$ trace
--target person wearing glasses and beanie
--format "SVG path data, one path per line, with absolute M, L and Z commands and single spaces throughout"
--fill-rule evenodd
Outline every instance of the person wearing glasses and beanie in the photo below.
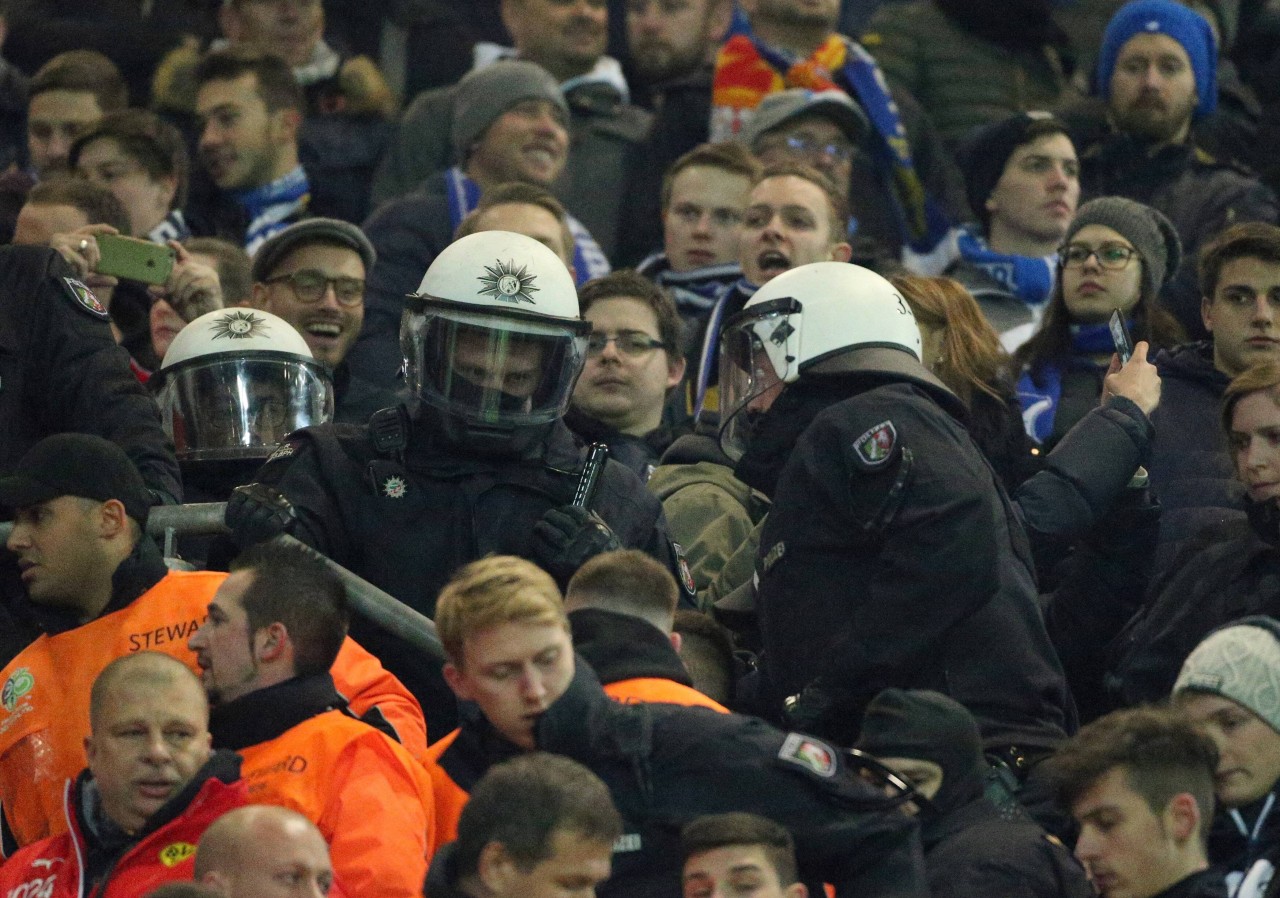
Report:
M 254 256 L 252 272 L 254 284 L 250 302 L 254 308 L 280 316 L 302 335 L 315 359 L 329 368 L 333 376 L 335 399 L 334 421 L 363 425 L 376 410 L 397 404 L 396 393 L 352 374 L 345 359 L 361 330 L 364 314 L 365 278 L 377 258 L 373 246 L 358 226 L 337 219 L 309 218 L 292 225 L 268 239 Z
M 1015 369 L 1021 373 L 1017 388 L 1027 432 L 1048 450 L 1100 401 L 1105 374 L 1118 366 L 1108 320 L 1117 308 L 1127 322 L 1137 352 L 1153 355 L 1155 349 L 1179 343 L 1182 332 L 1170 315 L 1155 303 L 1158 292 L 1178 268 L 1181 258 L 1181 242 L 1169 221 L 1158 211 L 1128 199 L 1107 197 L 1081 205 L 1065 235 L 1059 259 L 1059 274 L 1039 331 L 1014 354 Z

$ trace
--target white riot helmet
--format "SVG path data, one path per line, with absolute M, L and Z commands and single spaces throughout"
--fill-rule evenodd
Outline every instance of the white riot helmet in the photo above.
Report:
M 720 336 L 719 391 L 722 448 L 732 459 L 740 458 L 746 447 L 752 420 L 781 389 L 825 361 L 822 371 L 889 371 L 931 380 L 921 365 L 921 336 L 913 314 L 903 297 L 886 279 L 867 269 L 844 262 L 817 262 L 795 268 L 775 277 L 759 289 L 740 312 L 726 323 Z M 848 355 L 840 365 L 833 360 Z
M 440 432 L 448 441 L 486 454 L 523 455 L 535 447 L 566 410 L 585 360 L 586 336 L 590 326 L 580 318 L 575 284 L 563 261 L 542 243 L 523 235 L 501 231 L 486 231 L 468 235 L 445 248 L 429 267 L 416 294 L 409 295 L 401 327 L 401 343 L 409 388 L 421 411 L 433 410 Z
M 315 361 L 303 337 L 281 317 L 265 312 L 237 306 L 204 314 L 185 326 L 173 340 L 153 381 L 165 431 L 173 440 L 178 458 L 184 461 L 223 461 L 267 458 L 283 437 L 296 429 L 332 420 L 334 405 L 333 389 L 328 369 Z

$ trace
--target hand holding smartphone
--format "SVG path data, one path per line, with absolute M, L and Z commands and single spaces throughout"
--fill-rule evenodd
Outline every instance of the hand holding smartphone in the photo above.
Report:
M 106 234 L 95 236 L 98 246 L 100 259 L 96 268 L 96 273 L 153 285 L 165 284 L 174 268 L 176 253 L 172 247 L 135 238 Z
M 1109 327 L 1115 349 L 1120 359 L 1122 365 L 1128 363 L 1133 353 L 1133 341 L 1126 322 L 1120 310 L 1116 308 L 1109 319 Z

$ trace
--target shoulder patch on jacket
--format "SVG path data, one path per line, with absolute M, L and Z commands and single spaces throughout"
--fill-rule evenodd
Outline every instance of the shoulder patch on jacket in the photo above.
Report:
M 801 768 L 807 772 L 825 778 L 833 778 L 839 767 L 835 750 L 825 743 L 813 737 L 798 733 L 789 733 L 778 752 L 778 759 L 787 764 Z
M 862 465 L 870 469 L 878 469 L 890 460 L 897 446 L 897 432 L 891 420 L 886 420 L 872 427 L 854 441 L 853 448 Z
M 89 287 L 75 278 L 63 277 L 61 280 L 66 291 L 76 308 L 86 312 L 94 317 L 105 321 L 109 321 L 109 315 L 107 310 L 97 298 Z

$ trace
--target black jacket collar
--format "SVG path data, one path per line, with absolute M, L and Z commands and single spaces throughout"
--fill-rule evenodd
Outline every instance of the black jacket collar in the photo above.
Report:
M 1220 873 L 1211 869 L 1194 874 L 1185 878 L 1158 895 L 1154 898 L 1228 898 L 1224 879 Z
M 509 741 L 497 731 L 473 702 L 459 702 L 459 733 L 452 745 L 441 754 L 438 763 L 460 788 L 469 791 L 491 766 L 521 754 L 523 750 Z M 584 729 L 602 708 L 616 704 L 605 695 L 598 679 L 584 659 L 580 656 L 575 659 L 575 674 L 565 693 L 552 704 L 535 729 L 535 741 L 539 749 L 568 754 L 555 747 L 561 743 L 574 744 Z
M 250 693 L 225 704 L 216 706 L 211 710 L 210 729 L 214 745 L 220 748 L 239 750 L 276 738 L 295 726 L 313 717 L 331 710 L 346 710 L 348 702 L 337 692 L 330 674 L 324 674 L 297 677 Z
M 112 594 L 108 603 L 99 616 L 103 616 L 125 608 L 154 586 L 169 573 L 158 547 L 150 537 L 143 536 L 137 543 L 130 555 L 119 564 L 112 577 Z M 26 602 L 29 613 L 45 632 L 54 635 L 73 629 L 81 625 L 78 615 L 57 608 L 36 605 L 28 600 Z
M 649 622 L 628 615 L 599 609 L 585 608 L 569 613 L 574 648 L 591 666 L 603 684 L 642 677 L 666 679 L 692 687 L 691 677 L 667 636 Z

